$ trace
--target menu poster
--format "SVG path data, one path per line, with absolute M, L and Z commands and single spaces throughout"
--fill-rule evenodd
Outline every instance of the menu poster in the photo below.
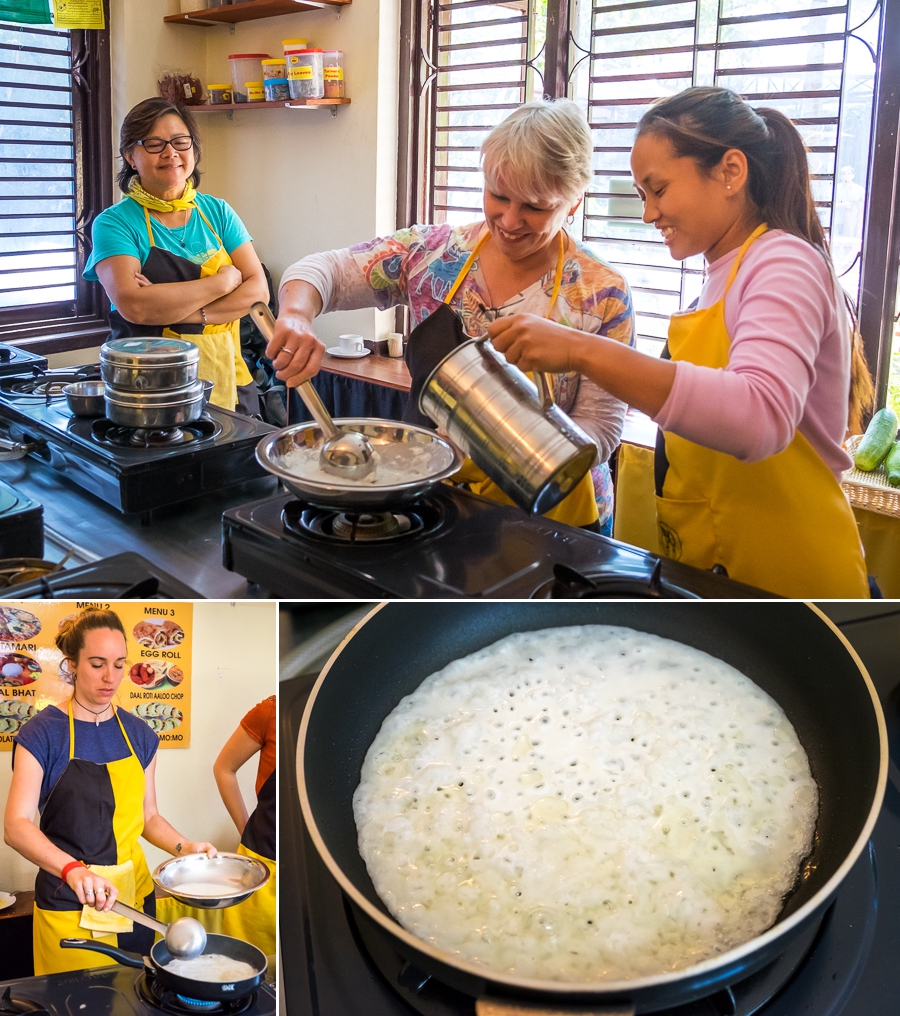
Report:
M 186 748 L 190 746 L 190 719 L 193 604 L 167 601 L 106 603 L 102 602 L 0 601 L 0 750 L 11 751 L 13 737 L 30 717 L 52 703 L 64 709 L 72 693 L 72 675 L 54 641 L 62 621 L 86 608 L 112 609 L 119 617 L 126 632 L 126 673 L 112 702 L 143 720 L 158 734 L 161 748 Z

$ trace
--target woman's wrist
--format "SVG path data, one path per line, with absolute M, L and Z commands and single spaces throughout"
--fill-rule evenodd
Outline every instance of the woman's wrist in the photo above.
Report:
M 77 860 L 72 860 L 62 867 L 60 876 L 62 881 L 66 883 L 68 874 L 73 870 L 79 868 L 84 868 L 88 867 L 81 861 Z

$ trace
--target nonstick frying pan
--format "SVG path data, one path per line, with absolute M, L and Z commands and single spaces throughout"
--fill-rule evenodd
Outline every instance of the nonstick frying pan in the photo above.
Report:
M 542 603 L 408 602 L 380 604 L 351 632 L 323 669 L 306 706 L 297 747 L 298 785 L 304 818 L 317 851 L 349 900 L 357 920 L 388 940 L 393 950 L 420 970 L 473 997 L 477 1016 L 509 1016 L 526 1011 L 537 1014 L 650 1013 L 692 1001 L 736 983 L 775 959 L 822 915 L 867 842 L 883 798 L 887 773 L 887 739 L 883 715 L 873 685 L 855 652 L 836 627 L 816 607 L 798 602 L 635 602 L 579 601 Z M 774 698 L 786 712 L 806 751 L 821 794 L 815 844 L 803 877 L 786 902 L 778 921 L 767 931 L 734 950 L 681 971 L 625 981 L 572 984 L 504 975 L 462 960 L 415 937 L 395 921 L 377 895 L 358 849 L 352 802 L 364 756 L 387 714 L 432 672 L 513 632 L 580 624 L 623 625 L 688 644 L 732 664 Z
M 267 969 L 267 960 L 265 954 L 253 945 L 232 937 L 220 935 L 207 935 L 207 944 L 201 955 L 218 954 L 250 964 L 256 972 L 253 976 L 238 981 L 224 982 L 203 981 L 179 975 L 165 969 L 165 965 L 174 958 L 162 939 L 153 945 L 148 958 L 124 951 L 97 940 L 66 938 L 60 940 L 60 947 L 70 949 L 86 949 L 107 955 L 123 965 L 143 969 L 149 964 L 152 968 L 157 982 L 165 988 L 183 996 L 204 1001 L 225 1001 L 245 998 L 258 988 L 264 977 Z

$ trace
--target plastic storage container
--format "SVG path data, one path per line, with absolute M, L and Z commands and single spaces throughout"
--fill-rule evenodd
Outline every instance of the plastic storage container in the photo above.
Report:
M 286 58 L 281 58 L 270 58 L 261 61 L 264 81 L 271 79 L 287 79 L 286 62 Z
M 343 51 L 324 51 L 323 56 L 324 93 L 326 98 L 343 98 L 345 94 L 344 86 Z
M 263 82 L 261 81 L 249 81 L 245 83 L 248 95 L 248 102 L 264 101 L 265 97 Z
M 261 60 L 269 58 L 269 54 L 258 53 L 252 54 L 231 54 L 228 58 L 230 63 L 233 89 L 233 98 L 235 103 L 248 101 L 246 81 L 261 81 L 263 77 Z
M 208 5 L 207 0 L 180 0 L 180 11 L 184 14 L 206 9 Z
M 279 79 L 275 78 L 268 78 L 264 82 L 265 97 L 266 101 L 289 101 L 291 97 L 290 92 L 289 84 L 286 78 Z
M 305 50 L 308 46 L 308 40 L 304 38 L 300 38 L 298 39 L 288 39 L 282 40 L 282 50 L 286 58 L 288 50 Z
M 227 104 L 232 104 L 232 85 L 229 83 L 219 83 L 215 84 L 207 84 L 208 103 L 212 105 Z
M 325 94 L 323 67 L 323 51 L 319 49 L 307 49 L 305 50 L 291 50 L 286 54 L 289 86 L 292 99 L 310 99 L 323 98 Z

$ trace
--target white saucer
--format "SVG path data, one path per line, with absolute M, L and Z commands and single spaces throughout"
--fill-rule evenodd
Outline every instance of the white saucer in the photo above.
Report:
M 6 909 L 16 903 L 16 897 L 13 895 L 5 892 L 0 892 L 0 910 Z
M 341 350 L 339 346 L 326 348 L 327 353 L 333 356 L 341 358 L 360 358 L 368 355 L 372 351 L 365 347 L 362 351 L 349 353 Z

